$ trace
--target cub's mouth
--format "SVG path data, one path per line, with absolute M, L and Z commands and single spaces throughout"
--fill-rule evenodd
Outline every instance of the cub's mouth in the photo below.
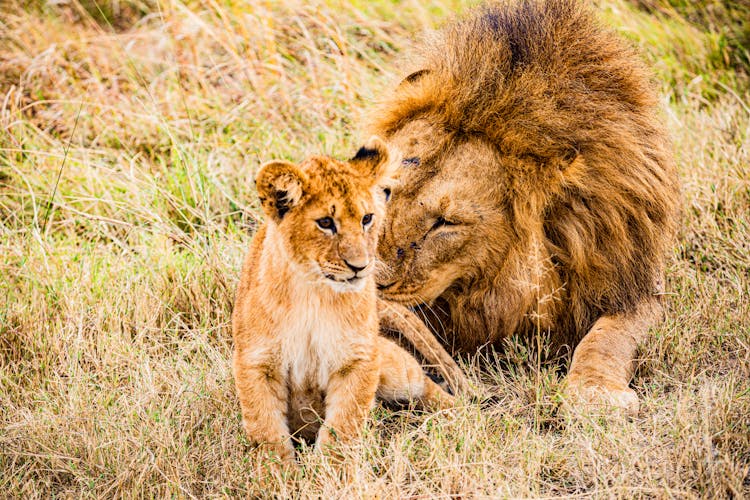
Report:
M 358 292 L 364 289 L 367 281 L 365 276 L 355 275 L 348 278 L 338 278 L 332 274 L 324 274 L 326 283 L 336 292 L 342 293 L 343 292 Z
M 325 277 L 330 280 L 337 283 L 342 283 L 355 284 L 359 282 L 365 277 L 356 275 L 350 278 L 340 279 L 336 278 L 333 274 L 326 274 Z

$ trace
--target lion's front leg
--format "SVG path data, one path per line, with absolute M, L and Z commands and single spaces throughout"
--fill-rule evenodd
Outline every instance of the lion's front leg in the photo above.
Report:
M 631 313 L 603 316 L 599 318 L 575 349 L 567 379 L 568 391 L 577 403 L 587 405 L 600 404 L 619 407 L 632 414 L 638 414 L 639 402 L 636 393 L 628 387 L 634 371 L 635 353 L 638 345 L 645 337 L 650 327 L 660 319 L 662 314 L 661 305 L 653 298 L 642 303 Z
M 467 376 L 424 323 L 411 311 L 402 305 L 378 298 L 378 310 L 381 326 L 401 333 L 428 362 L 436 366 L 455 393 L 468 392 L 470 385 Z

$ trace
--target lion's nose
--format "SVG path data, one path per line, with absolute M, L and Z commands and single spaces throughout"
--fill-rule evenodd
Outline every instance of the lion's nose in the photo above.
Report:
M 351 270 L 355 272 L 355 274 L 361 271 L 367 267 L 367 262 L 364 261 L 352 262 L 345 260 L 344 261 L 344 262 Z

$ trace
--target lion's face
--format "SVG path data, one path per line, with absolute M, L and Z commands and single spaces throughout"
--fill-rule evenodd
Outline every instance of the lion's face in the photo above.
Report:
M 276 231 L 284 243 L 283 252 L 311 282 L 325 283 L 338 291 L 361 290 L 375 266 L 377 238 L 385 211 L 385 192 L 381 184 L 387 155 L 384 145 L 380 144 L 364 150 L 363 157 L 345 163 L 328 157 L 317 156 L 309 159 L 298 166 L 287 162 L 271 162 L 263 166 L 258 174 L 257 183 L 259 195 L 272 226 L 269 230 Z
M 431 302 L 457 282 L 471 280 L 482 275 L 488 261 L 497 262 L 507 250 L 512 234 L 506 205 L 505 180 L 496 165 L 499 160 L 491 147 L 478 137 L 460 138 L 434 125 L 427 119 L 418 119 L 408 123 L 389 137 L 389 146 L 400 154 L 400 165 L 378 250 L 383 265 L 377 276 L 379 288 L 386 298 L 408 305 Z

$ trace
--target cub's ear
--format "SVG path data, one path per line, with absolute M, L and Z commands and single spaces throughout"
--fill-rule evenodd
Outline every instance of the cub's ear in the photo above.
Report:
M 411 84 L 415 83 L 423 77 L 432 72 L 427 68 L 421 69 L 412 73 L 406 77 L 399 83 L 399 87 L 403 86 L 407 84 Z
M 390 165 L 388 149 L 384 142 L 377 136 L 373 136 L 361 147 L 350 161 L 362 174 L 372 177 L 375 182 L 379 181 L 384 177 L 389 176 L 391 172 L 389 170 Z
M 278 223 L 290 209 L 299 203 L 307 186 L 307 176 L 295 164 L 285 161 L 275 160 L 263 164 L 256 175 L 256 186 L 263 210 L 267 217 Z

